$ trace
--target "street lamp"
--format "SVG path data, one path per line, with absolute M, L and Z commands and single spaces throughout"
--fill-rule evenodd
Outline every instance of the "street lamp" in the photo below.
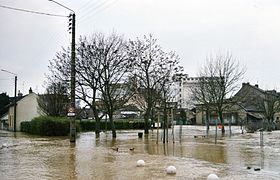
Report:
M 15 82 L 14 97 L 14 103 L 13 101 L 14 107 L 14 117 L 13 121 L 14 120 L 13 124 L 14 128 L 13 126 L 14 132 L 16 132 L 16 99 L 17 95 L 16 97 L 17 93 L 17 75 L 15 73 L 8 71 L 4 69 L 1 69 L 1 71 L 6 72 L 15 76 Z
M 70 118 L 70 142 L 75 142 L 76 138 L 76 134 L 75 115 L 75 72 L 76 74 L 75 65 L 75 12 L 71 9 L 53 0 L 48 0 L 52 2 L 53 2 L 66 9 L 71 11 L 71 13 L 69 17 L 71 22 L 68 24 L 72 26 L 68 28 L 72 30 L 71 55 L 71 93 L 70 98 L 71 98 L 70 102 L 70 106 L 68 111 L 68 115 Z

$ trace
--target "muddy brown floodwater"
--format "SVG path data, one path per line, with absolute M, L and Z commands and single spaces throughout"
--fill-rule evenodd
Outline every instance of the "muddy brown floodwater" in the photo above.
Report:
M 216 173 L 221 179 L 280 179 L 280 132 L 276 131 L 269 133 L 264 131 L 264 146 L 260 147 L 260 137 L 259 133 L 247 134 L 241 134 L 240 127 L 233 127 L 233 135 L 222 137 L 219 132 L 217 144 L 214 143 L 214 135 L 215 129 L 211 126 L 210 137 L 205 137 L 205 127 L 199 126 L 175 126 L 174 131 L 174 143 L 171 129 L 169 132 L 169 142 L 164 145 L 161 141 L 156 145 L 157 130 L 150 131 L 149 135 L 142 138 L 138 138 L 138 132 L 144 132 L 140 130 L 117 131 L 117 139 L 111 139 L 111 132 L 101 133 L 100 138 L 96 140 L 94 132 L 79 133 L 75 144 L 70 144 L 68 137 L 43 137 L 33 136 L 18 132 L 16 133 L 4 131 L 0 131 L 0 180 L 21 179 L 66 179 L 73 180 L 77 179 L 85 180 L 92 179 L 103 180 L 172 179 L 206 179 L 209 173 Z M 167 175 L 166 168 L 170 165 L 176 166 L 177 172 L 175 175 Z M 142 158 L 145 162 L 145 167 L 136 167 L 136 161 Z M 160 139 L 163 133 L 160 130 Z

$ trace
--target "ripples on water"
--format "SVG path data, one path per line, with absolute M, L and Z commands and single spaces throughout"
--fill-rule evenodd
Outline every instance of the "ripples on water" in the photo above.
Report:
M 156 141 L 156 130 L 141 139 L 138 138 L 138 131 L 120 131 L 117 135 L 117 139 L 112 139 L 110 133 L 101 133 L 100 138 L 96 140 L 94 132 L 80 133 L 75 144 L 70 144 L 68 137 L 42 137 L 32 136 L 21 133 L 17 133 L 1 131 L 0 136 L 0 179 L 99 179 L 135 179 L 205 179 L 209 173 L 216 173 L 223 179 L 280 179 L 280 159 L 278 155 L 280 144 L 278 140 L 280 137 L 280 132 L 266 133 L 264 136 L 265 144 L 264 148 L 259 146 L 259 133 L 240 135 L 238 127 L 235 127 L 233 137 L 219 137 L 218 144 L 214 144 L 213 134 L 214 129 L 211 130 L 210 138 L 204 137 L 205 132 L 204 127 L 190 126 L 184 126 L 181 134 L 179 126 L 176 126 L 174 136 L 175 143 L 173 144 L 171 129 L 169 132 L 169 143 L 164 145 L 161 141 L 157 146 Z M 172 176 L 166 174 L 165 169 L 170 165 L 174 165 L 177 169 L 177 174 Z M 136 160 L 143 159 L 147 164 L 143 167 L 136 167 Z M 254 171 L 254 168 L 261 168 L 261 171 Z M 246 168 L 251 166 L 251 170 Z M 118 147 L 118 151 L 114 150 Z

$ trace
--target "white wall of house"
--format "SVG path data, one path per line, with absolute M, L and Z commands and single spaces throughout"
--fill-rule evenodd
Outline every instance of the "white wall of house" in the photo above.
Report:
M 177 81 L 175 87 L 174 85 L 175 91 L 175 100 L 178 104 L 178 108 L 191 109 L 194 107 L 195 102 L 193 101 L 191 89 L 196 86 L 197 86 L 199 79 L 198 77 L 189 77 L 187 76 L 189 75 L 185 74 L 179 79 L 181 80 Z
M 14 129 L 14 108 L 15 107 L 11 106 L 8 111 L 8 130 L 12 130 L 11 131 Z
M 21 122 L 26 121 L 30 121 L 34 118 L 39 116 L 42 114 L 39 109 L 37 98 L 38 98 L 38 95 L 34 93 L 30 93 L 23 98 L 17 102 L 16 111 L 16 131 L 20 131 L 20 126 Z M 14 108 L 12 105 L 9 109 L 8 115 L 9 117 L 9 130 L 13 130 L 14 122 L 13 124 L 14 119 L 13 118 L 14 112 Z

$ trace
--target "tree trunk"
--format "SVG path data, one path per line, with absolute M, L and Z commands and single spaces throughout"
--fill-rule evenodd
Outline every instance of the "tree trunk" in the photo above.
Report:
M 98 112 L 96 108 L 95 107 L 95 103 L 93 103 L 92 112 L 93 110 L 95 120 L 96 122 L 95 126 L 95 130 L 96 138 L 98 138 L 100 134 L 100 118 L 98 116 Z
M 166 106 L 164 109 L 164 114 L 163 121 L 164 119 L 163 130 L 163 143 L 167 142 L 166 141 L 166 129 L 167 119 L 167 115 Z
M 222 125 L 222 135 L 225 135 L 225 128 L 223 122 Z
M 231 123 L 232 125 L 233 115 L 232 113 L 230 120 L 229 121 L 229 130 L 230 138 L 232 134 Z
M 144 132 L 145 134 L 149 134 L 149 112 L 147 111 L 144 117 L 145 124 L 144 125 Z
M 105 132 L 107 132 L 107 114 L 105 117 Z
M 209 123 L 210 115 L 209 110 L 206 110 L 206 133 L 208 137 L 209 133 L 209 128 L 210 130 Z
M 109 119 L 111 126 L 112 134 L 112 138 L 116 138 L 116 131 L 113 119 L 113 116 L 109 114 Z
M 153 133 L 153 129 L 155 128 L 155 116 L 154 118 L 155 114 L 154 110 L 152 110 L 151 120 L 150 125 L 150 127 Z
M 218 129 L 217 126 L 218 122 L 217 124 L 217 119 L 215 119 L 215 144 L 217 144 L 217 133 Z
M 96 138 L 99 138 L 100 136 L 100 119 L 98 118 L 96 119 L 95 130 Z
M 169 109 L 167 109 L 166 120 L 166 141 L 168 144 L 168 137 L 169 139 L 168 134 L 169 125 L 170 121 L 169 123 L 170 120 L 169 117 L 170 119 L 169 114 Z
M 222 135 L 226 135 L 225 134 L 224 121 L 222 113 L 222 111 L 219 111 L 218 115 L 219 113 L 219 118 L 221 123 L 222 129 L 221 128 L 222 134 Z
M 272 122 L 269 118 L 267 125 L 267 131 L 271 132 L 272 130 Z

